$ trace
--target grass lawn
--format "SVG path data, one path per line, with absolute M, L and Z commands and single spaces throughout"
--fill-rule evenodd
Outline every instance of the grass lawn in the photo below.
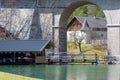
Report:
M 82 47 L 82 51 L 86 54 L 90 54 L 97 53 L 99 55 L 107 56 L 106 55 L 106 51 L 98 49 L 94 49 L 92 45 L 90 44 L 82 44 L 81 47 Z M 76 47 L 75 49 L 74 42 L 68 42 L 67 45 L 67 51 L 75 54 L 79 54 L 80 52 L 78 47 L 77 45 L 77 49 Z
M 67 45 L 67 51 L 72 53 L 76 53 L 76 54 L 80 53 L 78 45 L 75 49 L 74 42 L 68 42 Z M 93 46 L 90 44 L 83 44 L 81 45 L 82 51 L 87 51 L 93 49 Z
M 43 80 L 41 79 L 33 78 L 22 76 L 14 74 L 7 73 L 3 72 L 0 72 L 0 80 Z
M 88 60 L 92 60 L 96 59 L 95 54 L 98 54 L 98 58 L 101 62 L 102 61 L 106 58 L 105 57 L 107 54 L 105 50 L 97 49 L 96 49 L 91 45 L 93 44 L 83 44 L 81 45 L 82 51 L 85 55 L 86 53 L 85 59 Z M 76 49 L 73 42 L 68 42 L 67 47 L 67 52 L 69 52 L 73 54 L 77 54 L 75 57 L 74 55 L 74 59 L 78 60 L 82 60 L 83 58 L 83 57 L 80 53 L 78 46 L 77 47 Z M 69 63 L 72 64 L 92 64 L 90 63 Z

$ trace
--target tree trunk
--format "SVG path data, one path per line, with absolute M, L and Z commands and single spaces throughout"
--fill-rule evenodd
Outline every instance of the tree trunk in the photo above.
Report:
M 80 52 L 82 52 L 81 47 L 81 43 L 78 43 Z
M 77 49 L 77 44 L 78 43 L 74 42 L 74 46 L 75 44 L 74 48 Z

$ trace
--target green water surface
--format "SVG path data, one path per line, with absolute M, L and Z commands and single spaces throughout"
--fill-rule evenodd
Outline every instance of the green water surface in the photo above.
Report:
M 3 72 L 7 72 L 9 73 L 21 75 L 35 78 L 39 78 L 45 80 L 120 80 L 120 65 L 0 65 L 0 71 Z

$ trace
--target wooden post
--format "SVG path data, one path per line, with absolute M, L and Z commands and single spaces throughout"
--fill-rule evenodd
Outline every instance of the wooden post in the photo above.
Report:
M 37 52 L 35 52 L 35 65 L 36 63 Z
M 84 52 L 82 55 L 83 60 L 82 58 L 83 62 L 85 62 L 86 61 Z
M 14 55 L 14 64 L 16 62 L 15 59 L 15 52 L 13 53 Z
M 96 64 L 98 64 L 98 62 L 99 58 L 97 53 L 95 53 Z

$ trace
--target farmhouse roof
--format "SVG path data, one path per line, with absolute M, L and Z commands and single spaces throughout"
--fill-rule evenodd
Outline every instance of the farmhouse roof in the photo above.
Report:
M 90 27 L 86 19 L 85 19 L 83 23 L 83 28 L 82 26 L 80 30 L 90 30 Z
M 107 28 L 106 23 L 107 25 L 107 22 L 105 18 L 101 18 L 91 17 L 87 17 L 75 16 L 70 22 L 67 26 L 68 28 L 73 24 L 75 20 L 78 20 L 82 25 L 81 29 L 83 30 L 86 29 L 84 30 L 91 28 Z

